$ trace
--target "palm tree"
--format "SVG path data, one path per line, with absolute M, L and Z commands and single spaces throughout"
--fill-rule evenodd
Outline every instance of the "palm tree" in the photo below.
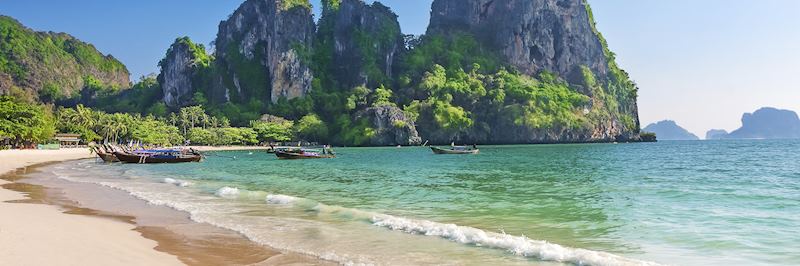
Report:
M 174 126 L 177 126 L 177 124 L 179 120 L 177 115 L 174 112 L 169 114 L 171 115 L 168 118 L 169 123 L 171 123 L 173 127 Z
M 217 117 L 213 116 L 211 118 L 210 116 L 210 121 L 209 121 L 212 128 L 219 128 L 220 126 L 219 119 Z
M 95 126 L 99 119 L 99 113 L 93 110 L 82 105 L 78 105 L 75 110 L 76 110 L 76 114 L 72 117 L 70 122 L 81 127 L 87 128 L 91 128 Z

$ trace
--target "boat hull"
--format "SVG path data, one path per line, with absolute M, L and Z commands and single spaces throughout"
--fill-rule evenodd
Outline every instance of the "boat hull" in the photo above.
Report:
M 161 158 L 142 155 L 124 153 L 120 152 L 115 152 L 114 155 L 122 162 L 128 163 L 147 164 L 179 163 L 197 162 L 201 161 L 202 157 L 198 155 L 194 156 L 183 157 L 177 158 Z
M 479 149 L 465 150 L 460 150 L 444 149 L 436 147 L 430 147 L 434 154 L 451 155 L 458 155 L 475 154 L 479 154 L 480 150 Z
M 120 162 L 120 161 L 114 154 L 102 152 L 98 152 L 97 154 L 99 158 L 100 158 L 105 162 L 109 163 Z
M 326 159 L 335 158 L 335 156 L 333 155 L 311 155 L 296 153 L 280 151 L 276 151 L 275 153 L 278 158 L 281 159 L 291 160 L 310 159 Z

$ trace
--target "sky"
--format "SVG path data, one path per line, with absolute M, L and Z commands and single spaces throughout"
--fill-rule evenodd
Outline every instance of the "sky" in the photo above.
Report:
M 742 114 L 766 106 L 800 111 L 800 86 L 796 79 L 800 77 L 800 29 L 800 0 L 590 0 L 600 30 L 617 56 L 617 61 L 640 87 L 638 104 L 642 126 L 669 118 L 702 138 L 709 129 L 734 130 L 739 127 Z M 111 54 L 128 66 L 134 81 L 143 75 L 158 72 L 157 62 L 164 56 L 169 46 L 177 37 L 188 36 L 197 42 L 207 44 L 215 38 L 219 22 L 225 19 L 241 4 L 242 0 L 148 0 L 126 1 L 88 0 L 0 0 L 0 14 L 12 16 L 34 30 L 66 32 L 94 45 L 104 53 Z M 428 24 L 431 0 L 384 0 L 398 15 L 404 34 L 423 34 Z M 311 0 L 315 7 L 319 7 L 319 0 Z

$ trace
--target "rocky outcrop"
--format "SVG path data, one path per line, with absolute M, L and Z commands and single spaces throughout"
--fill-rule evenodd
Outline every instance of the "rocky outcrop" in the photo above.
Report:
M 598 77 L 606 77 L 609 68 L 601 37 L 596 34 L 591 23 L 591 18 L 584 0 L 454 0 L 435 0 L 432 7 L 431 18 L 428 34 L 448 34 L 459 31 L 469 32 L 474 35 L 492 50 L 499 51 L 508 62 L 524 73 L 534 75 L 544 70 L 555 73 L 573 83 L 579 83 L 582 76 L 580 66 L 588 66 Z
M 535 77 L 543 72 L 554 73 L 559 79 L 567 82 L 572 90 L 591 97 L 590 105 L 585 106 L 585 114 L 594 113 L 586 119 L 593 125 L 588 130 L 567 128 L 533 129 L 511 124 L 496 123 L 499 119 L 487 121 L 462 138 L 472 141 L 485 141 L 491 143 L 533 143 L 639 141 L 639 125 L 636 86 L 624 71 L 619 68 L 602 35 L 597 31 L 590 7 L 585 0 L 434 0 L 427 35 L 448 37 L 457 34 L 464 34 L 475 38 L 484 50 L 497 52 L 504 65 L 512 67 L 524 74 Z
M 713 130 L 709 130 L 706 134 L 706 140 L 716 140 L 725 138 L 725 135 L 726 137 L 728 133 L 726 130 L 718 129 L 711 129 Z
M 276 102 L 282 97 L 290 99 L 306 95 L 311 89 L 312 73 L 307 59 L 315 30 L 315 26 L 310 8 L 304 5 L 290 6 L 282 0 L 247 0 L 227 20 L 220 23 L 216 44 L 216 62 L 221 76 L 217 82 L 219 87 L 212 96 L 217 101 L 247 102 L 253 98 L 266 102 Z
M 174 109 L 187 106 L 193 104 L 192 98 L 196 91 L 198 85 L 193 83 L 200 71 L 204 71 L 206 67 L 210 64 L 210 59 L 202 47 L 195 44 L 187 37 L 179 38 L 172 44 L 167 53 L 165 58 L 161 60 L 159 64 L 161 71 L 158 79 L 162 89 L 164 103 L 169 107 Z
M 651 124 L 644 128 L 643 131 L 647 132 L 656 133 L 658 140 L 699 140 L 699 138 L 685 129 L 679 126 L 676 122 L 669 120 L 665 120 L 657 123 Z
M 800 119 L 795 111 L 777 109 L 768 107 L 759 109 L 753 113 L 747 113 L 742 116 L 742 127 L 725 136 L 726 139 L 796 139 L 800 138 Z
M 318 32 L 322 45 L 332 46 L 333 56 L 329 71 L 334 75 L 342 87 L 347 89 L 362 85 L 372 89 L 390 80 L 394 73 L 395 61 L 398 56 L 403 50 L 403 37 L 397 17 L 390 9 L 379 2 L 369 5 L 360 0 L 342 0 L 335 6 L 328 0 L 325 5 Z
M 360 112 L 356 115 L 357 119 L 368 119 L 372 128 L 376 131 L 374 135 L 370 140 L 369 145 L 376 146 L 411 145 L 418 145 L 422 144 L 422 140 L 417 131 L 413 120 L 409 118 L 403 110 L 394 106 L 381 106 L 368 108 Z
M 93 45 L 84 42 L 66 33 L 42 32 L 36 32 L 24 26 L 15 19 L 5 16 L 0 16 L 0 63 L 0 94 L 8 93 L 15 89 L 15 94 L 24 94 L 33 100 L 41 100 L 52 101 L 77 96 L 80 90 L 87 86 L 86 82 L 91 81 L 94 87 L 103 87 L 94 89 L 111 89 L 115 90 L 126 89 L 130 87 L 130 75 L 126 67 L 111 55 L 105 55 L 97 50 Z

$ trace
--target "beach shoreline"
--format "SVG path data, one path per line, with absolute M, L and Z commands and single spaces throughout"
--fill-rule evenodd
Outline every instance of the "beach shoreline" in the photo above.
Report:
M 80 184 L 63 180 L 57 181 L 55 175 L 41 172 L 37 169 L 96 157 L 86 149 L 62 149 L 58 150 L 16 150 L 0 151 L 0 217 L 14 217 L 0 220 L 0 255 L 5 263 L 12 265 L 228 265 L 274 265 L 278 264 L 311 265 L 328 264 L 315 258 L 297 254 L 288 253 L 259 245 L 232 231 L 190 221 L 186 213 L 164 207 L 152 206 L 123 192 L 93 184 Z M 262 147 L 192 147 L 202 151 L 259 150 Z

